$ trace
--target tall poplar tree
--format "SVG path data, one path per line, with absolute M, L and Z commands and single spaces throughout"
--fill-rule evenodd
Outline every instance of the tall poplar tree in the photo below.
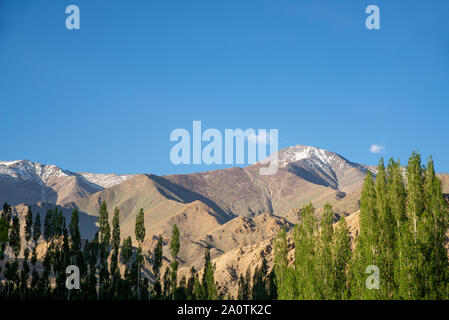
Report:
M 422 296 L 423 288 L 423 267 L 425 258 L 422 254 L 421 245 L 421 240 L 419 236 L 419 230 L 421 230 L 421 218 L 424 211 L 425 200 L 424 193 L 424 174 L 420 154 L 414 151 L 409 159 L 406 171 L 407 183 L 407 217 L 408 222 L 405 227 L 402 236 L 401 245 L 402 261 L 399 278 L 399 296 L 405 299 L 417 299 Z
M 448 258 L 448 254 L 445 247 L 446 241 L 446 235 L 449 225 L 449 219 L 445 201 L 442 194 L 441 182 L 435 174 L 433 159 L 430 157 L 427 163 L 427 167 L 425 173 L 425 183 L 424 187 L 425 197 L 425 210 L 423 214 L 423 220 L 422 245 L 423 255 L 426 263 L 424 267 L 425 273 L 424 291 L 425 293 L 424 298 L 431 299 L 444 299 L 446 296 L 446 289 L 449 282 L 448 271 L 449 273 Z
M 81 248 L 81 236 L 79 228 L 79 214 L 78 212 L 75 208 L 72 212 L 71 219 L 69 225 L 69 230 L 71 238 L 71 249 L 73 253 L 74 254 L 78 252 Z
M 16 259 L 20 253 L 21 249 L 21 244 L 20 225 L 19 218 L 15 215 L 12 219 L 12 225 L 11 230 L 9 236 L 9 244 L 13 251 L 13 253 Z
M 407 266 L 411 257 L 407 254 L 411 244 L 410 239 L 411 241 L 410 225 L 408 220 L 406 207 L 407 195 L 403 174 L 399 161 L 396 162 L 392 159 L 390 159 L 387 170 L 388 174 L 387 180 L 388 182 L 388 198 L 391 211 L 394 218 L 395 232 L 395 251 L 394 274 L 394 288 L 392 298 L 398 299 L 409 289 L 406 283 L 409 281 L 403 281 L 408 277 L 407 270 Z
M 334 278 L 334 291 L 336 299 L 346 299 L 349 297 L 348 282 L 347 272 L 352 253 L 351 250 L 351 240 L 345 217 L 341 217 L 338 222 L 336 228 L 334 237 L 333 250 L 333 271 L 335 275 Z
M 274 245 L 275 249 L 274 268 L 278 298 L 280 300 L 291 300 L 296 298 L 297 294 L 295 272 L 289 265 L 288 260 L 288 250 L 287 233 L 285 227 L 282 227 L 277 236 Z
M 359 234 L 356 239 L 356 246 L 350 266 L 350 282 L 351 298 L 356 299 L 375 299 L 378 295 L 377 290 L 371 290 L 366 287 L 366 271 L 367 267 L 372 265 L 377 266 L 379 262 L 379 233 L 378 224 L 377 203 L 373 177 L 369 170 L 366 175 L 361 195 L 360 204 L 359 227 Z
M 98 222 L 99 228 L 99 239 L 100 243 L 106 246 L 108 246 L 110 241 L 110 228 L 108 214 L 106 203 L 107 202 L 103 201 L 100 207 L 99 214 Z
M 39 212 L 36 215 L 33 227 L 33 241 L 34 241 L 36 245 L 41 235 L 41 220 Z
M 316 218 L 314 216 L 314 206 L 310 203 L 302 207 L 299 227 L 296 225 L 294 232 L 295 254 L 295 268 L 297 281 L 298 295 L 298 299 L 318 299 L 320 296 L 319 289 L 316 285 L 318 281 L 318 271 L 317 269 L 319 256 L 317 242 L 318 244 L 318 227 Z
M 140 273 L 142 261 L 143 261 L 142 256 L 142 244 L 145 238 L 145 232 L 146 234 L 144 219 L 144 212 L 142 207 L 136 217 L 135 228 L 135 235 L 136 239 L 139 244 L 137 256 L 137 283 L 138 297 L 140 301 Z
M 53 225 L 52 223 L 53 219 L 53 211 L 50 209 L 49 208 L 46 212 L 44 219 L 44 230 L 43 234 L 45 241 L 47 241 L 54 236 Z
M 162 266 L 163 256 L 163 239 L 161 235 L 160 234 L 153 254 L 153 267 L 152 265 L 153 274 L 156 280 L 156 282 L 154 285 L 154 291 L 156 298 L 160 298 L 161 290 L 160 274 L 160 270 Z M 189 292 L 187 289 L 187 295 L 189 298 Z M 193 293 L 194 292 L 190 292 L 192 297 Z
M 27 213 L 25 219 L 25 226 L 24 231 L 25 239 L 27 242 L 31 240 L 32 234 L 33 216 L 32 211 L 30 206 L 28 206 Z
M 318 261 L 317 270 L 318 278 L 316 284 L 318 286 L 319 294 L 318 299 L 334 299 L 336 295 L 335 288 L 335 275 L 333 262 L 332 247 L 334 235 L 333 228 L 333 224 L 334 218 L 331 203 L 326 203 L 323 209 L 323 213 L 320 226 L 321 226 L 319 242 L 319 249 L 317 263 Z
M 216 300 L 218 297 L 218 292 L 215 284 L 214 275 L 214 267 L 212 264 L 210 254 L 210 249 L 208 246 L 205 250 L 205 262 L 202 283 L 203 283 L 203 287 L 205 291 L 205 299 L 208 300 Z
M 172 235 L 170 243 L 170 249 L 173 261 L 171 263 L 171 283 L 172 295 L 172 299 L 175 299 L 176 290 L 177 286 L 177 271 L 178 265 L 177 256 L 179 252 L 180 248 L 179 230 L 176 224 L 174 224 L 172 231 Z
M 379 235 L 378 239 L 379 243 L 379 256 L 377 265 L 382 272 L 382 276 L 380 279 L 379 298 L 384 299 L 391 299 L 395 291 L 394 274 L 396 255 L 396 250 L 395 219 L 391 209 L 388 194 L 387 176 L 385 166 L 382 158 L 381 158 L 378 165 L 375 185 L 378 220 L 378 229 Z

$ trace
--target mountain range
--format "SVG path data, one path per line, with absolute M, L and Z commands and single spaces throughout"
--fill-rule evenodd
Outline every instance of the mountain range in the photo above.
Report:
M 283 225 L 289 229 L 299 221 L 300 207 L 311 201 L 316 208 L 316 216 L 320 217 L 320 209 L 327 201 L 333 204 L 336 215 L 345 216 L 356 214 L 359 209 L 360 192 L 366 172 L 370 170 L 375 174 L 375 167 L 370 167 L 352 162 L 336 153 L 309 146 L 298 145 L 281 150 L 277 153 L 279 170 L 272 176 L 259 175 L 260 162 L 244 168 L 239 167 L 189 174 L 159 176 L 150 174 L 124 175 L 75 172 L 62 169 L 54 165 L 44 165 L 26 160 L 6 162 L 0 162 L 0 202 L 9 202 L 23 220 L 26 210 L 26 205 L 30 205 L 33 211 L 43 213 L 54 205 L 60 206 L 68 220 L 72 209 L 77 208 L 80 213 L 80 227 L 83 238 L 92 238 L 96 231 L 96 222 L 101 202 L 106 201 L 112 220 L 112 210 L 115 206 L 120 209 L 121 238 L 129 236 L 134 240 L 134 227 L 136 215 L 140 208 L 144 209 L 147 234 L 143 247 L 146 251 L 153 250 L 158 234 L 166 240 L 164 251 L 167 262 L 170 258 L 168 243 L 172 227 L 176 223 L 180 229 L 181 250 L 179 255 L 182 273 L 192 266 L 200 270 L 205 247 L 209 246 L 215 263 L 218 282 L 234 291 L 237 277 L 249 267 L 254 268 L 261 254 L 265 255 L 270 264 L 272 253 L 272 240 Z M 449 193 L 449 176 L 442 173 L 443 191 Z

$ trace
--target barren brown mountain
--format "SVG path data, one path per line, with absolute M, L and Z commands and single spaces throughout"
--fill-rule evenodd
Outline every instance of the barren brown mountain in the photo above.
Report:
M 95 225 L 101 203 L 106 202 L 111 220 L 114 207 L 120 208 L 121 239 L 131 236 L 133 240 L 136 215 L 141 207 L 145 214 L 146 239 L 142 247 L 147 255 L 145 260 L 146 274 L 151 278 L 151 252 L 155 245 L 157 236 L 162 235 L 164 239 L 164 262 L 166 266 L 170 260 L 169 242 L 173 225 L 177 224 L 180 230 L 181 248 L 179 255 L 180 273 L 186 275 L 192 265 L 198 270 L 203 266 L 204 249 L 210 246 L 213 262 L 216 266 L 216 278 L 221 288 L 235 296 L 238 276 L 249 268 L 253 270 L 260 262 L 263 254 L 271 267 L 273 258 L 273 239 L 284 225 L 289 231 L 293 225 L 300 222 L 300 207 L 311 201 L 316 209 L 316 215 L 319 220 L 326 201 L 332 202 L 337 221 L 338 216 L 346 217 L 350 230 L 354 235 L 358 227 L 359 202 L 362 185 L 367 169 L 375 173 L 376 167 L 368 167 L 353 163 L 334 153 L 313 147 L 295 146 L 279 151 L 278 155 L 279 170 L 271 176 L 259 176 L 260 163 L 243 168 L 238 167 L 192 174 L 160 176 L 143 174 L 134 176 L 102 175 L 65 171 L 55 166 L 42 165 L 28 161 L 0 162 L 0 201 L 8 201 L 23 219 L 27 207 L 18 203 L 31 204 L 33 212 L 40 212 L 42 220 L 46 210 L 57 204 L 61 206 L 68 222 L 72 208 L 80 210 L 80 226 L 83 237 L 91 239 L 97 229 Z M 440 173 L 444 193 L 449 193 L 449 175 Z

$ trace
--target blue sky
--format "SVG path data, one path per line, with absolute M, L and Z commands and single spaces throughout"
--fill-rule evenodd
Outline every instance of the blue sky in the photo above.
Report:
M 54 164 L 73 171 L 162 174 L 191 172 L 219 168 L 201 165 L 181 166 L 172 165 L 168 156 L 174 143 L 169 141 L 170 132 L 178 127 L 192 130 L 192 120 L 201 120 L 204 128 L 268 128 L 279 129 L 279 148 L 297 144 L 310 145 L 334 151 L 353 161 L 366 164 L 375 164 L 381 155 L 386 158 L 393 156 L 405 162 L 413 149 L 419 150 L 425 158 L 432 153 L 438 171 L 449 172 L 449 52 L 448 1 L 355 0 L 244 0 L 166 0 L 162 1 L 50 0 L 0 0 L 0 160 L 26 159 Z M 65 7 L 71 4 L 79 5 L 81 13 L 81 29 L 69 31 L 65 27 Z M 380 7 L 381 30 L 367 30 L 365 8 L 372 3 Z M 368 150 L 373 143 L 384 146 L 384 153 L 373 154 Z

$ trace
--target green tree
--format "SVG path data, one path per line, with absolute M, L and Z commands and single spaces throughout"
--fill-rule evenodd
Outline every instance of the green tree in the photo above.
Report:
M 136 217 L 135 230 L 135 236 L 137 241 L 140 244 L 144 241 L 145 237 L 146 230 L 145 229 L 144 216 L 144 212 L 142 208 L 139 211 L 139 212 Z
M 163 253 L 163 239 L 161 235 L 159 235 L 158 241 L 153 254 L 153 271 L 154 277 L 158 280 L 160 280 L 160 269 L 162 265 Z
M 79 214 L 78 212 L 75 208 L 72 212 L 71 219 L 69 224 L 69 228 L 71 239 L 71 244 L 72 252 L 76 253 L 77 252 L 81 249 L 81 236 L 79 228 Z
M 424 271 L 423 267 L 425 258 L 420 250 L 421 242 L 418 232 L 421 228 L 421 217 L 423 213 L 425 204 L 424 189 L 424 174 L 421 162 L 421 158 L 419 153 L 413 152 L 409 159 L 406 171 L 407 183 L 407 222 L 404 226 L 401 236 L 401 254 L 402 254 L 398 280 L 399 280 L 399 296 L 404 299 L 417 299 L 421 296 L 424 289 L 423 285 L 422 276 Z
M 396 255 L 396 249 L 395 218 L 391 208 L 388 193 L 387 176 L 385 166 L 382 158 L 381 158 L 378 165 L 375 186 L 377 206 L 378 224 L 379 236 L 378 234 L 379 248 L 378 268 L 383 271 L 380 280 L 379 298 L 384 299 L 389 299 L 393 297 L 395 291 L 394 274 Z
M 33 216 L 32 211 L 30 206 L 28 206 L 27 215 L 26 213 L 25 222 L 25 227 L 24 232 L 25 230 L 25 239 L 26 241 L 30 241 L 32 236 L 32 230 L 33 220 Z
M 122 253 L 123 260 L 126 266 L 128 264 L 131 258 L 132 254 L 132 241 L 130 236 L 123 240 Z
M 299 226 L 295 226 L 294 234 L 295 252 L 295 268 L 297 281 L 298 295 L 299 299 L 317 299 L 320 297 L 319 290 L 316 285 L 318 281 L 317 276 L 318 250 L 317 246 L 318 238 L 318 228 L 316 219 L 314 216 L 314 209 L 311 202 L 303 207 L 301 214 L 301 222 Z
M 163 277 L 163 295 L 165 299 L 172 299 L 172 294 L 171 283 L 172 285 L 171 277 L 171 273 L 168 267 L 164 269 L 166 270 L 165 271 Z
M 11 208 L 6 201 L 3 206 L 2 214 L 1 217 L 6 223 L 8 225 L 10 224 L 11 220 L 12 209 Z
M 333 250 L 333 271 L 335 275 L 334 278 L 334 288 L 335 298 L 340 300 L 349 298 L 348 284 L 347 273 L 348 267 L 351 257 L 351 240 L 345 217 L 341 217 L 336 227 L 334 239 Z
M 406 203 L 407 195 L 399 160 L 396 162 L 392 159 L 390 159 L 387 170 L 387 182 L 389 207 L 394 218 L 395 234 L 395 251 L 394 255 L 395 259 L 394 266 L 394 289 L 392 298 L 396 299 L 400 298 L 400 291 L 405 291 L 404 285 L 401 288 L 401 278 L 406 277 L 406 275 L 402 273 L 406 265 L 406 256 L 404 253 L 408 236 L 408 221 L 406 211 Z
M 36 245 L 41 235 L 41 221 L 39 211 L 36 215 L 35 220 L 33 227 L 33 241 L 34 241 Z
M 444 299 L 446 296 L 446 287 L 449 282 L 449 275 L 448 254 L 445 247 L 446 241 L 446 233 L 449 226 L 448 211 L 442 193 L 441 182 L 435 174 L 433 159 L 430 157 L 427 163 L 427 167 L 425 173 L 424 189 L 425 195 L 425 210 L 422 217 L 422 227 L 423 231 L 421 232 L 422 242 L 421 248 L 422 248 L 425 261 L 424 270 L 425 279 L 424 280 L 424 298 L 429 299 Z
M 110 241 L 110 228 L 108 214 L 106 203 L 107 202 L 103 201 L 100 207 L 99 214 L 98 222 L 99 228 L 99 239 L 100 243 L 106 246 L 108 246 Z
M 289 266 L 288 261 L 288 251 L 287 232 L 284 226 L 279 232 L 275 240 L 275 249 L 274 268 L 276 283 L 278 298 L 280 300 L 294 300 L 297 296 L 297 291 L 296 284 L 295 271 Z
M 172 297 L 174 300 L 175 296 L 175 292 L 177 287 L 177 271 L 178 265 L 177 256 L 179 252 L 180 248 L 180 245 L 179 230 L 176 224 L 174 224 L 172 231 L 172 235 L 170 243 L 170 247 L 171 253 L 173 260 L 171 263 L 171 279 Z
M 118 208 L 116 207 L 115 206 L 114 211 L 112 223 L 113 228 L 112 235 L 112 246 L 117 253 L 119 253 L 118 252 L 120 245 L 120 220 L 119 215 L 120 217 L 120 212 Z
M 51 227 L 52 233 L 52 237 L 59 237 L 63 235 L 63 229 L 65 226 L 65 219 L 61 210 L 56 206 L 53 211 L 51 225 L 53 226 Z
M 25 301 L 28 297 L 28 279 L 30 270 L 28 262 L 29 253 L 30 253 L 28 248 L 27 247 L 24 251 L 24 258 L 22 262 L 22 269 L 20 273 L 20 284 L 21 298 Z
M 361 195 L 360 206 L 360 214 L 359 219 L 360 229 L 358 237 L 356 239 L 356 246 L 350 268 L 350 277 L 351 297 L 354 299 L 375 299 L 377 295 L 377 290 L 371 290 L 366 287 L 366 270 L 368 266 L 379 264 L 378 258 L 379 252 L 379 240 L 377 205 L 375 188 L 372 174 L 368 171 L 366 175 Z
M 4 256 L 4 252 L 6 245 L 8 242 L 9 226 L 2 216 L 0 219 L 0 261 L 3 260 Z M 0 271 L 1 273 L 1 269 Z
M 241 274 L 240 274 L 238 282 L 238 292 L 237 299 L 240 300 L 249 300 L 249 288 L 248 284 L 245 279 L 245 277 Z
M 139 244 L 137 256 L 137 286 L 139 301 L 140 299 L 140 277 L 142 258 L 142 251 L 141 246 L 145 238 L 145 232 L 146 234 L 144 219 L 144 212 L 142 207 L 136 217 L 135 228 L 135 237 Z
M 9 244 L 13 251 L 14 256 L 17 258 L 20 253 L 21 249 L 20 223 L 18 216 L 14 216 L 12 220 L 12 225 L 9 237 Z
M 49 208 L 46 212 L 44 219 L 44 232 L 43 234 L 45 241 L 49 241 L 49 239 L 53 237 L 54 234 L 52 220 L 53 222 L 53 211 L 50 209 Z
M 205 299 L 208 300 L 217 300 L 218 296 L 218 292 L 216 286 L 214 278 L 214 267 L 212 264 L 210 254 L 210 249 L 208 246 L 205 250 L 205 257 L 204 255 L 205 262 L 202 282 L 205 292 Z
M 260 267 L 256 267 L 253 278 L 252 295 L 252 300 L 265 300 L 269 298 L 269 286 L 268 269 L 267 262 L 263 253 L 261 257 L 262 258 L 262 262 Z
M 111 257 L 110 270 L 112 277 L 111 281 L 112 285 L 113 296 L 117 296 L 119 289 L 120 274 L 118 269 L 120 241 L 120 222 L 119 217 L 120 213 L 118 208 L 115 206 L 113 215 L 112 226 L 113 230 L 112 231 L 112 239 L 111 243 L 113 248 L 113 252 Z
M 321 221 L 321 228 L 320 232 L 319 245 L 317 273 L 319 275 L 316 285 L 318 286 L 320 299 L 334 299 L 336 296 L 335 287 L 334 285 L 336 280 L 335 277 L 336 275 L 334 271 L 332 248 L 333 240 L 334 237 L 333 224 L 334 219 L 332 207 L 330 203 L 326 203 L 323 209 L 323 213 Z
M 195 298 L 195 280 L 197 276 L 195 268 L 192 266 L 190 270 L 190 274 L 189 278 L 187 282 L 186 291 L 186 299 L 189 300 L 194 300 Z

